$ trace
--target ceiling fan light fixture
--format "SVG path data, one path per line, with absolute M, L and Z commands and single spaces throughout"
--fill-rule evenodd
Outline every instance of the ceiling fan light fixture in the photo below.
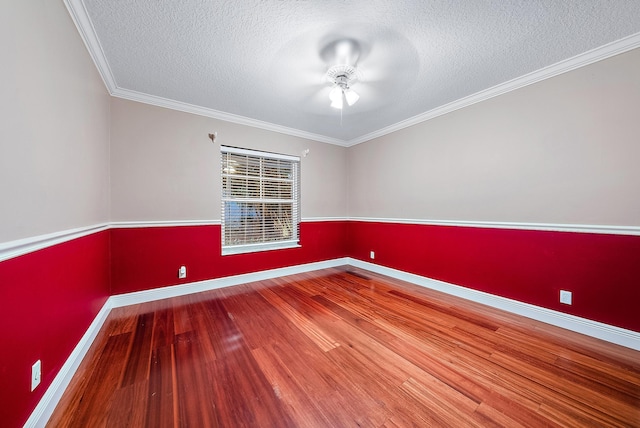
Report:
M 341 109 L 343 108 L 342 91 L 340 91 L 340 97 L 336 99 L 332 99 L 330 106 L 337 109 Z
M 360 98 L 358 94 L 354 91 L 351 89 L 347 89 L 344 93 L 347 104 L 350 106 L 354 105 L 359 99 Z
M 332 101 L 336 101 L 341 100 L 342 96 L 342 88 L 339 86 L 335 86 L 331 91 L 329 95 L 330 100 Z
M 359 79 L 359 71 L 351 65 L 341 64 L 331 67 L 326 74 L 326 79 L 335 86 L 328 95 L 331 101 L 331 107 L 342 109 L 344 105 L 344 99 L 350 107 L 357 102 L 359 98 L 358 94 L 349 87 Z

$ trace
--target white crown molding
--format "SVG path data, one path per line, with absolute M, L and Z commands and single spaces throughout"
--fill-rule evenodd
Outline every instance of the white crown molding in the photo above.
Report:
M 79 366 L 106 320 L 112 308 L 110 297 L 105 303 L 62 367 L 59 371 L 27 421 L 24 426 L 26 428 L 44 427 L 51 416 L 57 405 Z
M 342 146 L 346 146 L 346 141 L 275 124 L 250 118 L 169 99 L 126 89 L 120 88 L 117 84 L 86 8 L 82 0 L 63 0 L 65 5 L 101 76 L 110 95 L 121 98 L 156 106 L 198 115 L 284 134 L 321 142 Z
M 171 227 L 194 226 L 202 226 L 221 225 L 221 220 L 175 220 L 173 221 L 126 221 L 112 222 L 108 225 L 111 229 L 116 228 L 136 228 L 159 227 Z
M 0 243 L 0 262 L 65 242 L 95 233 L 109 229 L 109 224 L 103 223 L 95 225 L 83 227 L 47 234 L 16 240 Z
M 199 106 L 143 93 L 131 90 L 118 88 L 111 92 L 112 96 L 156 106 L 184 112 L 229 122 L 261 129 L 302 138 L 346 147 L 347 141 L 312 133 L 263 121 Z
M 66 7 L 86 47 L 102 78 L 109 93 L 112 94 L 117 87 L 115 79 L 98 38 L 91 20 L 85 7 L 83 0 L 63 0 Z
M 640 351 L 640 333 L 572 315 L 529 304 L 487 293 L 444 282 L 371 263 L 351 258 L 347 258 L 349 265 L 367 270 L 451 295 L 546 323 Z
M 636 48 L 640 46 L 640 32 L 562 61 L 471 95 L 362 136 L 347 141 L 254 119 L 147 94 L 118 87 L 87 11 L 82 0 L 63 0 L 109 92 L 112 96 L 234 123 L 307 139 L 346 147 L 350 147 L 434 118 L 488 99 L 523 87 Z
M 415 219 L 381 218 L 357 217 L 350 217 L 348 221 L 387 223 L 424 225 L 464 227 L 490 228 L 546 231 L 603 234 L 626 235 L 640 236 L 640 226 L 620 226 L 598 225 L 566 224 L 536 223 L 504 222 L 478 221 L 461 221 L 439 220 Z
M 440 116 L 512 91 L 573 70 L 640 47 L 640 32 L 591 50 L 519 77 L 444 105 L 365 135 L 347 141 L 345 145 L 349 147 L 371 140 Z

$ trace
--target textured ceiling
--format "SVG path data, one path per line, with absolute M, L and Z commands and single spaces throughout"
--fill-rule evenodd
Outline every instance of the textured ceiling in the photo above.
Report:
M 65 0 L 112 94 L 198 112 L 211 116 L 345 145 L 360 142 L 411 119 L 488 89 L 624 38 L 638 45 L 640 29 L 640 0 L 430 0 L 399 1 L 379 0 L 351 1 L 329 0 L 246 0 L 238 1 L 200 0 L 126 0 Z M 359 103 L 340 111 L 329 107 L 329 85 L 323 80 L 325 72 L 333 65 L 332 43 L 341 38 L 354 39 L 361 48 L 357 64 L 362 78 L 353 87 L 361 96 Z

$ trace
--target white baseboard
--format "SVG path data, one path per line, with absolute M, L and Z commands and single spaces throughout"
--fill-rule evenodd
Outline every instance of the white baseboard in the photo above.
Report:
M 119 307 L 189 294 L 279 277 L 300 273 L 340 266 L 348 264 L 348 258 L 341 258 L 330 260 L 269 270 L 172 286 L 112 296 L 107 300 L 77 345 L 74 349 L 34 410 L 25 424 L 24 428 L 39 428 L 45 426 L 66 389 L 105 321 L 112 308 Z
M 111 296 L 110 300 L 113 307 L 120 307 L 179 296 L 242 284 L 306 272 L 340 266 L 348 264 L 348 258 L 340 258 L 331 260 L 268 270 L 207 280 L 148 290 Z
M 110 299 L 108 299 L 103 306 L 62 367 L 30 416 L 24 426 L 26 428 L 39 428 L 45 426 L 79 366 L 89 349 L 103 325 L 111 309 Z
M 65 363 L 24 426 L 28 428 L 44 427 L 94 340 L 112 308 L 125 306 L 174 297 L 268 279 L 346 265 L 350 265 L 462 298 L 570 330 L 640 351 L 640 333 L 501 297 L 367 262 L 346 257 L 330 260 L 269 270 L 172 286 L 112 296 L 107 301 Z
M 384 275 L 475 302 L 556 326 L 640 351 L 640 333 L 572 315 L 533 305 L 502 297 L 414 274 L 351 258 L 347 258 L 349 265 Z

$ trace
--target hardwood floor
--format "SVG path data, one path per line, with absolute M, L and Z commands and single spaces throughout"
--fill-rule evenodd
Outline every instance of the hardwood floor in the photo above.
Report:
M 49 422 L 51 427 L 299 427 L 518 426 L 640 426 L 640 352 L 638 352 L 361 270 L 346 268 L 319 271 L 148 303 L 113 310 Z

